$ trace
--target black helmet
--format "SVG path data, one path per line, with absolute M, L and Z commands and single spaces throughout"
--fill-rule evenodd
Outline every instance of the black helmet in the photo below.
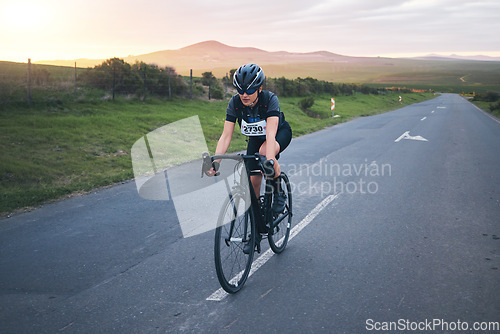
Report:
M 264 83 L 265 77 L 263 70 L 257 65 L 252 63 L 241 66 L 234 74 L 233 84 L 237 89 L 240 94 L 243 94 L 245 91 L 259 88 Z

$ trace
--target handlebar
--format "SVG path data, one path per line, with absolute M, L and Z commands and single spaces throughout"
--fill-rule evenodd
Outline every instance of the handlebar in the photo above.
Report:
M 202 155 L 203 160 L 202 167 L 202 176 L 213 167 L 214 160 L 220 160 L 225 159 L 236 160 L 240 161 L 253 159 L 258 160 L 259 165 L 261 166 L 262 170 L 267 177 L 273 178 L 275 174 L 275 171 L 271 162 L 263 155 L 256 153 L 253 155 L 240 154 L 218 155 L 214 155 L 211 158 L 207 152 L 203 152 Z M 216 176 L 221 174 L 216 171 Z

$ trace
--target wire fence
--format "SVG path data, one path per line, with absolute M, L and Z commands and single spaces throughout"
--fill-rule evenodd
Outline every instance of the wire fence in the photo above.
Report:
M 29 60 L 28 63 L 20 63 L 0 62 L 0 104 L 31 104 L 69 101 L 67 100 L 83 101 L 100 99 L 104 100 L 113 99 L 118 95 L 130 98 L 136 98 L 144 100 L 147 96 L 154 96 L 170 98 L 175 97 L 193 97 L 204 93 L 204 88 L 199 86 L 194 79 L 188 80 L 176 74 L 172 68 L 159 68 L 149 65 L 132 69 L 132 66 L 115 66 L 110 69 L 100 67 L 90 68 L 66 67 L 32 64 Z
M 193 77 L 192 71 L 190 77 L 184 77 L 177 74 L 173 68 L 142 63 L 128 64 L 117 58 L 107 60 L 101 65 L 90 68 L 78 68 L 76 62 L 74 67 L 68 67 L 34 64 L 29 60 L 25 63 L 0 62 L 0 105 L 23 104 L 61 103 L 65 101 L 76 101 L 80 102 L 100 100 L 114 100 L 117 96 L 126 98 L 145 100 L 149 97 L 170 98 L 176 97 L 191 98 L 202 97 L 210 99 L 223 99 L 229 97 L 233 94 L 230 74 L 220 79 L 214 77 L 211 72 L 206 72 L 200 77 Z M 282 77 L 280 78 L 268 78 L 264 85 L 264 89 L 270 90 L 281 96 L 303 96 L 326 93 L 334 96 L 351 95 L 357 92 L 365 94 L 385 94 L 388 88 L 375 88 L 363 85 L 340 83 L 335 83 L 308 78 L 289 79 Z M 405 89 L 394 87 L 388 90 L 405 92 Z

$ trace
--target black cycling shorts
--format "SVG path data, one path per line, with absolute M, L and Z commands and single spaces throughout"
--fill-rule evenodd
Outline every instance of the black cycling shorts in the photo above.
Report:
M 292 132 L 291 128 L 286 121 L 278 130 L 276 134 L 276 140 L 280 146 L 280 150 L 276 156 L 277 160 L 279 157 L 279 153 L 283 152 L 290 143 L 292 138 Z M 247 154 L 251 155 L 259 152 L 259 150 L 262 145 L 266 140 L 265 138 L 255 137 L 249 137 L 247 148 Z M 251 171 L 255 171 L 260 169 L 256 160 L 251 160 L 249 166 Z M 254 174 L 258 174 L 257 172 Z

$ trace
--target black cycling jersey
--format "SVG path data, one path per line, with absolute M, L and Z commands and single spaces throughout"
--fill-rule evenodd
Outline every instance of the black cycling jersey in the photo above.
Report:
M 257 105 L 250 107 L 244 105 L 241 100 L 238 94 L 234 95 L 229 102 L 226 114 L 226 120 L 235 123 L 237 121 L 241 128 L 242 124 L 242 120 L 249 124 L 256 123 L 260 121 L 265 120 L 269 117 L 276 116 L 280 118 L 278 128 L 279 130 L 284 124 L 288 125 L 285 119 L 283 112 L 280 111 L 279 102 L 277 97 L 274 93 L 267 91 L 262 91 L 259 95 Z

